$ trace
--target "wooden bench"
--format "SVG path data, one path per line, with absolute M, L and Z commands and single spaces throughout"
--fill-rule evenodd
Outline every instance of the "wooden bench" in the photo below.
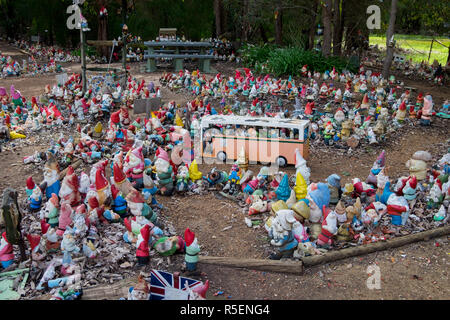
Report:
M 164 54 L 166 53 L 160 54 L 150 53 L 146 53 L 143 58 L 147 59 L 147 72 L 152 72 L 156 71 L 156 59 L 174 59 L 174 67 L 176 72 L 181 71 L 179 70 L 184 70 L 183 63 L 184 59 L 200 59 L 200 69 L 204 72 L 210 72 L 210 60 L 215 58 L 213 55 L 195 54 Z
M 206 54 L 207 49 L 212 47 L 212 44 L 208 42 L 191 42 L 169 41 L 162 41 L 156 42 L 152 41 L 143 43 L 147 46 L 147 49 L 144 53 L 144 58 L 147 59 L 147 72 L 153 72 L 157 70 L 156 65 L 156 59 L 172 59 L 174 62 L 174 68 L 176 72 L 184 69 L 183 65 L 184 59 L 198 59 L 200 62 L 200 68 L 202 72 L 209 73 L 211 72 L 210 65 L 210 61 L 215 57 L 211 54 Z M 168 48 L 174 48 L 172 49 L 166 49 Z

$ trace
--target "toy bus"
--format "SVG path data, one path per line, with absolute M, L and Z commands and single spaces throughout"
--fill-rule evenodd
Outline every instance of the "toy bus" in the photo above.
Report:
M 297 148 L 306 160 L 309 154 L 309 142 L 310 132 L 309 128 L 310 124 L 309 120 L 262 117 L 243 116 L 227 115 L 209 115 L 201 118 L 200 128 L 201 132 L 201 153 L 204 158 L 215 158 L 222 163 L 228 160 L 236 160 L 243 147 L 249 162 L 254 163 L 259 162 L 264 164 L 271 163 L 275 163 L 282 167 L 289 165 L 295 165 L 295 151 Z

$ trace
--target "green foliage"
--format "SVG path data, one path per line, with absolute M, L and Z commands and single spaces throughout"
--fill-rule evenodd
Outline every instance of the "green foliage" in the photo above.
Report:
M 302 66 L 307 65 L 309 70 L 313 71 L 324 72 L 327 70 L 331 71 L 333 67 L 339 72 L 345 69 L 353 72 L 357 71 L 359 66 L 352 64 L 345 58 L 333 56 L 326 58 L 319 53 L 313 51 L 309 51 L 296 47 L 278 48 L 274 45 L 266 44 L 262 46 L 245 45 L 240 52 L 244 64 L 249 68 L 253 68 L 258 72 L 266 71 L 277 76 L 284 75 L 289 75 L 298 76 L 301 72 Z

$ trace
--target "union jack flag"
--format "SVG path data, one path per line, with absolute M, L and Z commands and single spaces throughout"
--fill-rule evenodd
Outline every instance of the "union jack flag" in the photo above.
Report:
M 167 272 L 156 270 L 152 270 L 150 280 L 150 295 L 149 300 L 188 300 L 189 293 L 186 287 L 186 282 L 191 290 L 198 286 L 204 284 L 200 281 L 184 277 Z

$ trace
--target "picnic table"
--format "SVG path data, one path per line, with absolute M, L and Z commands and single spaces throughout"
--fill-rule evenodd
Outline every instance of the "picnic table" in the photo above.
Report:
M 148 48 L 145 51 L 144 58 L 147 59 L 147 72 L 153 72 L 157 70 L 156 65 L 156 59 L 174 59 L 174 67 L 177 72 L 184 69 L 183 64 L 184 59 L 198 59 L 200 62 L 200 69 L 202 72 L 209 73 L 211 72 L 210 65 L 210 60 L 214 58 L 214 55 L 206 53 L 207 49 L 213 47 L 213 44 L 209 42 L 193 42 L 171 41 L 150 41 L 143 44 Z

